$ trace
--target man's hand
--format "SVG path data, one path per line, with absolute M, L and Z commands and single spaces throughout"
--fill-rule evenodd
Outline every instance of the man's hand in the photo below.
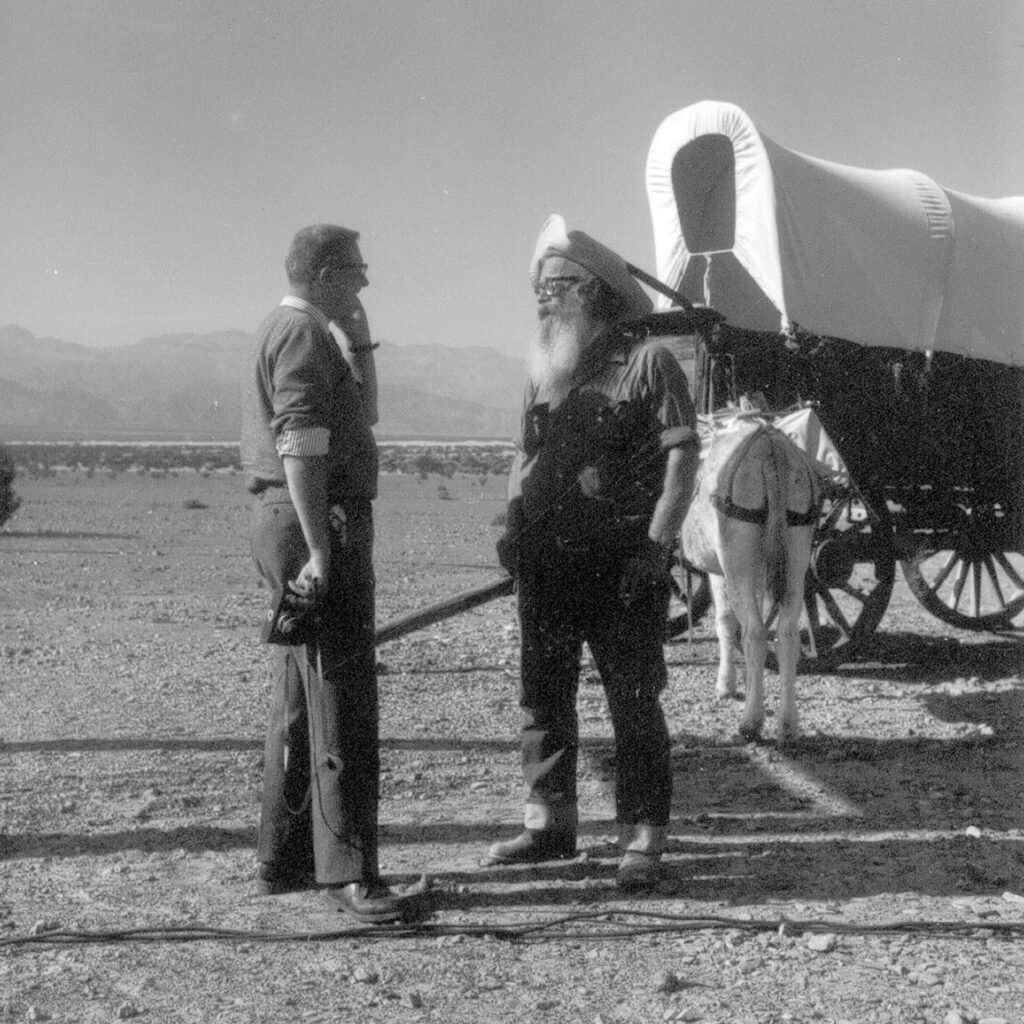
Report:
M 619 591 L 620 600 L 627 605 L 646 596 L 652 591 L 667 584 L 669 580 L 669 562 L 671 551 L 655 541 L 649 539 L 638 552 L 627 561 L 620 584 Z
M 347 338 L 349 350 L 355 352 L 373 347 L 365 309 L 357 297 L 347 316 L 340 317 L 335 322 Z
M 518 578 L 523 533 L 527 526 L 522 508 L 522 500 L 519 496 L 510 499 L 507 509 L 504 532 L 496 543 L 496 551 L 499 563 L 513 578 Z M 519 456 L 517 455 L 513 467 L 514 473 Z
M 269 614 L 262 633 L 263 641 L 274 644 L 294 645 L 307 644 L 315 641 L 320 625 L 320 613 L 319 602 L 324 590 L 317 582 L 299 587 L 296 580 L 288 580 L 275 596 L 275 603 Z
M 496 543 L 496 550 L 499 563 L 513 577 L 518 576 L 519 548 L 519 542 L 518 535 L 508 528 Z
M 294 580 L 289 581 L 297 602 L 308 602 L 311 606 L 317 599 L 318 593 L 322 593 L 326 585 L 329 567 L 329 556 L 325 553 L 313 552 Z

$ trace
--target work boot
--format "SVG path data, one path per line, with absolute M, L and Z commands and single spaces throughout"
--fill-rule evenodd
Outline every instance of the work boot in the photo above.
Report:
M 628 891 L 635 891 L 652 889 L 660 879 L 660 860 L 667 843 L 667 827 L 640 824 L 625 828 L 620 836 L 620 845 L 624 846 L 624 853 L 617 870 L 616 881 L 617 886 Z
M 554 830 L 536 830 L 527 828 L 513 839 L 494 843 L 489 849 L 483 862 L 484 866 L 496 864 L 517 864 L 572 859 L 576 854 L 576 838 L 574 833 Z
M 354 882 L 342 885 L 328 886 L 325 890 L 325 897 L 340 911 L 357 922 L 370 924 L 391 923 L 400 920 L 403 916 L 404 906 L 402 897 L 392 891 L 379 879 L 373 879 L 367 882 Z

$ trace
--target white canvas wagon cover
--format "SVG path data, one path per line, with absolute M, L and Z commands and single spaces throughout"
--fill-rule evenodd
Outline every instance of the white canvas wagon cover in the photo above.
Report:
M 1012 365 L 1024 364 L 1024 197 L 981 199 L 942 188 L 924 174 L 909 170 L 865 170 L 821 160 L 784 148 L 759 132 L 745 112 L 731 104 L 704 100 L 666 118 L 656 132 L 648 154 L 646 174 L 659 278 L 695 302 L 714 306 L 736 327 L 775 332 L 793 325 L 809 332 L 867 345 L 952 352 Z

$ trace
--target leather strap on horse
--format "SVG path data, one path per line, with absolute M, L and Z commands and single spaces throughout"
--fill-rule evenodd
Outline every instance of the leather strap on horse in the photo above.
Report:
M 760 509 L 749 509 L 738 505 L 733 502 L 730 496 L 723 498 L 715 494 L 711 500 L 717 511 L 730 518 L 763 526 L 767 520 L 767 504 Z
M 730 497 L 722 498 L 716 495 L 711 499 L 714 507 L 725 516 L 763 526 L 767 519 L 767 505 L 759 509 L 748 509 L 734 503 Z M 807 513 L 800 513 L 789 510 L 786 511 L 787 525 L 793 527 L 812 525 L 817 523 L 820 517 L 822 501 L 818 500 Z
M 819 498 L 807 513 L 801 514 L 787 510 L 787 524 L 792 527 L 812 525 L 816 524 L 820 517 L 823 501 Z

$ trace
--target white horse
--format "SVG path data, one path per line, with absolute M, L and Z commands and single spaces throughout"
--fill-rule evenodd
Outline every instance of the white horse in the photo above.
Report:
M 799 620 L 814 531 L 821 505 L 822 484 L 812 460 L 792 441 L 762 417 L 738 415 L 713 427 L 709 445 L 707 439 L 694 495 L 680 534 L 685 561 L 709 574 L 720 654 L 716 692 L 722 699 L 736 694 L 735 644 L 738 630 L 745 662 L 746 697 L 739 730 L 746 739 L 758 738 L 764 721 L 764 667 L 767 648 L 767 627 L 773 608 L 777 609 L 775 646 L 781 690 L 781 704 L 777 727 L 778 740 L 786 741 L 800 736 L 795 693 L 795 675 L 800 652 Z

